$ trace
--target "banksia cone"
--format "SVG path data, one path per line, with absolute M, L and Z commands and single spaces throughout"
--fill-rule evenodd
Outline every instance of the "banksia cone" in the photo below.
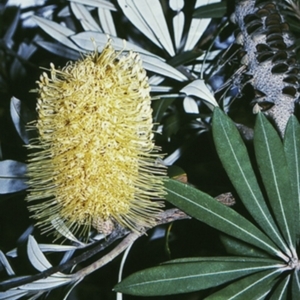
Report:
M 39 78 L 37 91 L 39 95 L 37 106 L 38 119 L 35 125 L 40 136 L 28 145 L 31 152 L 28 163 L 29 189 L 27 200 L 30 204 L 29 209 L 45 232 L 54 231 L 58 237 L 61 231 L 53 230 L 62 222 L 74 233 L 86 237 L 92 225 L 101 232 L 109 234 L 112 229 L 107 231 L 107 224 L 117 224 L 135 231 L 153 226 L 163 204 L 159 201 L 151 201 L 163 198 L 163 181 L 165 170 L 158 162 L 160 156 L 153 140 L 150 89 L 145 72 L 138 54 L 131 52 L 126 54 L 115 51 L 109 42 L 101 54 L 94 52 L 75 62 L 70 62 L 60 71 L 51 64 L 51 77 L 45 73 Z
M 254 107 L 253 112 L 263 111 L 275 124 L 281 136 L 284 136 L 285 127 L 289 118 L 294 112 L 295 106 L 295 101 L 300 97 L 299 86 L 299 67 L 296 55 L 295 45 L 295 41 L 283 16 L 278 1 L 254 0 L 240 0 L 236 2 L 235 20 L 241 30 L 236 41 L 242 44 L 245 55 L 241 60 L 245 68 L 245 76 L 240 76 L 240 83 L 238 87 L 242 95 L 253 94 L 252 104 Z M 252 89 L 254 93 L 248 93 Z

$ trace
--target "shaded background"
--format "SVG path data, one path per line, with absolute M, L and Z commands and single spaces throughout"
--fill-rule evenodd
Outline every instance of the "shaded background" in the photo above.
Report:
M 67 52 L 58 42 L 54 42 L 30 17 L 34 15 L 49 18 L 57 22 L 64 21 L 67 26 L 76 32 L 82 31 L 81 24 L 73 14 L 62 18 L 60 12 L 70 5 L 69 1 L 2 1 L 0 5 L 0 155 L 0 160 L 14 160 L 26 163 L 26 148 L 14 125 L 10 110 L 11 98 L 16 96 L 24 105 L 23 112 L 24 122 L 35 117 L 36 94 L 29 91 L 35 88 L 37 80 L 42 71 L 40 67 L 48 68 L 51 61 L 57 66 L 64 66 L 69 59 L 75 59 L 80 55 L 74 51 Z M 190 183 L 213 196 L 230 191 L 236 196 L 215 151 L 210 130 L 210 120 L 211 110 L 198 99 L 198 104 L 202 115 L 188 115 L 183 106 L 181 98 L 174 100 L 160 122 L 164 127 L 162 134 L 156 135 L 156 141 L 162 148 L 162 152 L 170 154 L 180 147 L 185 149 L 174 162 L 175 168 L 170 168 L 170 172 L 174 170 L 186 175 Z M 126 261 L 123 276 L 125 277 L 133 272 L 155 265 L 167 260 L 181 257 L 226 255 L 226 252 L 219 238 L 219 233 L 201 222 L 193 220 L 183 220 L 171 224 L 160 226 L 151 230 L 134 244 Z M 18 257 L 9 260 L 17 275 L 28 275 L 36 272 L 30 264 L 26 254 L 26 241 L 28 234 L 33 234 L 39 243 L 52 243 L 52 237 L 41 236 L 38 229 L 34 228 L 24 201 L 25 191 L 0 195 L 0 250 L 5 253 L 18 246 Z M 116 299 L 116 294 L 111 290 L 117 281 L 121 257 L 117 257 L 114 261 L 87 277 L 73 290 L 68 299 Z M 194 52 L 221 50 L 226 48 L 232 43 L 235 26 L 226 22 L 233 9 L 233 0 L 226 4 L 224 17 L 214 19 L 195 47 Z M 114 13 L 114 21 L 120 37 L 126 37 L 129 32 L 132 39 L 146 49 L 170 60 L 164 52 L 150 42 L 118 11 Z M 206 74 L 206 81 L 216 89 L 233 74 L 236 61 L 220 70 L 216 65 L 214 74 Z M 252 114 L 247 102 L 233 104 L 231 113 L 232 117 L 246 122 Z M 208 291 L 185 295 L 144 298 L 145 299 L 202 299 Z M 37 41 L 50 41 L 57 44 L 57 53 L 50 52 L 40 47 Z M 61 299 L 63 289 L 57 289 L 41 298 L 54 299 Z M 184 10 L 187 16 L 193 15 L 195 0 L 185 2 Z M 114 247 L 113 245 L 103 252 L 76 267 L 78 269 L 89 264 Z M 64 255 L 52 254 L 47 257 L 53 265 L 58 264 Z M 181 85 L 167 78 L 164 83 L 179 91 Z M 298 30 L 296 17 L 291 16 L 290 23 L 296 35 Z M 0 279 L 4 281 L 8 277 L 0 263 Z M 174 13 L 166 9 L 166 15 L 172 17 Z M 124 300 L 139 298 L 125 295 Z M 235 210 L 244 211 L 237 203 Z M 219 64 L 217 57 L 211 64 Z M 249 150 L 252 154 L 252 147 L 249 143 Z M 160 1 L 166 5 L 167 1 Z

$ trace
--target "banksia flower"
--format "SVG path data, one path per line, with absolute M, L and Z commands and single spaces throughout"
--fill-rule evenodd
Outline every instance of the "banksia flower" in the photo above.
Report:
M 155 225 L 155 219 L 163 206 L 162 202 L 152 200 L 162 199 L 164 192 L 162 183 L 165 172 L 164 167 L 158 163 L 160 156 L 153 140 L 150 89 L 145 72 L 138 54 L 131 52 L 126 54 L 115 51 L 109 42 L 101 54 L 96 51 L 75 62 L 70 62 L 60 71 L 51 64 L 51 77 L 45 73 L 39 78 L 37 91 L 39 95 L 37 106 L 38 119 L 35 125 L 40 136 L 28 145 L 31 152 L 28 163 L 29 193 L 26 200 L 30 202 L 29 209 L 44 231 L 52 231 L 60 219 L 72 232 L 85 237 L 92 225 L 100 232 L 111 233 L 104 228 L 109 224 L 117 224 L 135 231 Z M 59 230 L 55 234 L 60 235 Z

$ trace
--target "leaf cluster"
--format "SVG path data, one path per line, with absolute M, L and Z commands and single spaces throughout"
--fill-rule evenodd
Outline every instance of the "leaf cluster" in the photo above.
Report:
M 245 146 L 233 122 L 219 109 L 215 107 L 213 119 L 213 135 L 216 148 L 224 167 L 240 198 L 251 216 L 250 221 L 231 208 L 225 206 L 208 195 L 190 186 L 171 179 L 165 183 L 168 192 L 167 200 L 198 220 L 212 226 L 233 239 L 224 237 L 223 241 L 233 255 L 218 257 L 194 257 L 171 260 L 159 266 L 141 271 L 131 275 L 115 286 L 115 291 L 142 296 L 165 295 L 191 292 L 216 287 L 220 287 L 205 299 L 254 299 L 269 297 L 273 299 L 298 299 L 299 293 L 299 267 L 297 247 L 299 243 L 299 203 L 300 196 L 299 165 L 300 155 L 299 151 L 300 133 L 300 126 L 294 115 L 289 119 L 283 143 L 273 127 L 262 113 L 258 114 L 254 134 L 254 141 L 255 153 L 259 170 L 267 196 L 265 196 L 255 174 Z

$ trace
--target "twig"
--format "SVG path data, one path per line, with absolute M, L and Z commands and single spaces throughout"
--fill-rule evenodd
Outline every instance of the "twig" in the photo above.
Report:
M 80 282 L 84 277 L 105 265 L 131 245 L 134 241 L 145 233 L 145 232 L 151 228 L 144 229 L 139 232 L 129 232 L 129 230 L 122 228 L 117 228 L 108 238 L 107 240 L 91 249 L 61 265 L 56 266 L 34 275 L 21 278 L 11 279 L 0 283 L 0 291 L 6 291 L 10 289 L 19 287 L 26 284 L 48 277 L 55 273 L 60 272 L 86 260 L 111 245 L 113 242 L 129 233 L 129 235 L 122 240 L 113 250 L 103 257 L 86 267 L 73 274 L 73 282 Z M 191 218 L 180 210 L 175 208 L 176 209 L 170 209 L 163 212 L 159 215 L 154 226 L 171 222 L 177 220 Z
M 34 275 L 18 278 L 7 280 L 0 283 L 0 291 L 6 291 L 10 289 L 19 287 L 19 286 L 23 285 L 42 279 L 46 278 L 57 272 L 61 272 L 78 264 L 86 260 L 106 248 L 118 239 L 129 233 L 129 231 L 123 228 L 123 231 L 119 230 L 112 233 L 104 242 L 97 245 L 90 250 L 88 250 L 63 264 L 50 268 L 44 271 Z
M 74 279 L 75 281 L 79 280 L 88 275 L 107 264 L 120 254 L 130 246 L 141 236 L 145 233 L 145 232 L 151 228 L 138 232 L 132 232 L 127 236 L 109 253 L 98 260 L 94 262 L 90 265 L 80 270 L 74 274 Z M 161 213 L 157 219 L 155 226 L 175 221 L 175 220 L 191 218 L 188 215 L 178 209 L 170 209 L 165 211 Z

